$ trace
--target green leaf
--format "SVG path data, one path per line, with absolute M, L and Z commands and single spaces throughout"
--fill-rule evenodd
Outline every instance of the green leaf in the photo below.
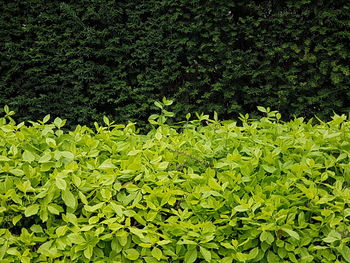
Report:
M 0 155 L 0 161 L 10 161 L 10 159 L 8 157 Z
M 156 259 L 159 261 L 160 261 L 163 255 L 162 251 L 158 248 L 156 247 L 154 247 L 151 252 L 151 255 Z
M 168 167 L 169 163 L 170 162 L 160 162 L 155 165 L 156 167 L 156 169 L 160 170 L 164 170 Z
M 156 102 L 155 100 L 154 105 L 161 109 L 163 109 L 163 105 L 161 103 L 157 101 Z
M 55 231 L 55 232 L 58 237 L 63 236 L 64 236 L 68 229 L 67 225 L 65 225 L 58 227 Z
M 155 158 L 149 162 L 152 164 L 155 164 L 160 162 L 162 160 L 162 156 L 158 156 L 160 157 Z
M 135 227 L 131 227 L 129 228 L 130 232 L 134 234 L 140 238 L 144 238 L 143 232 L 142 230 Z
M 287 256 L 287 250 L 283 247 L 278 247 L 277 253 L 280 258 L 283 258 Z
M 219 183 L 213 178 L 211 176 L 208 180 L 208 183 L 209 187 L 210 187 L 215 190 L 220 191 L 222 191 L 223 190 Z
M 332 243 L 341 239 L 341 234 L 338 232 L 334 230 L 331 230 L 329 234 L 328 233 L 327 237 L 322 239 L 324 242 L 328 243 Z
M 337 250 L 341 253 L 341 254 L 343 258 L 344 258 L 346 262 L 350 262 L 350 248 L 348 246 L 344 245 L 342 245 L 342 247 Z
M 25 209 L 24 213 L 26 217 L 31 217 L 29 216 L 36 215 L 38 213 L 40 206 L 38 204 L 34 204 L 29 206 Z
M 122 217 L 123 215 L 123 206 L 119 205 L 115 204 L 117 203 L 111 202 L 110 204 L 115 212 L 117 216 Z
M 56 145 L 56 141 L 54 139 L 50 138 L 46 138 L 46 140 L 45 140 L 47 144 L 51 147 L 55 147 Z
M 54 125 L 59 128 L 60 128 L 63 122 L 61 118 L 57 117 L 56 117 L 54 121 Z
M 153 114 L 149 116 L 148 120 L 154 120 L 158 118 L 159 116 L 159 114 Z
M 276 168 L 272 166 L 262 165 L 262 168 L 266 171 L 272 174 L 273 173 L 277 170 Z
M 65 180 L 63 180 L 65 179 L 57 176 L 55 179 L 57 188 L 62 189 L 60 190 L 65 190 L 67 188 L 67 184 Z
M 72 181 L 75 185 L 76 186 L 79 188 L 81 185 L 82 180 L 81 179 L 78 175 L 74 174 L 72 174 L 71 179 Z
M 14 225 L 15 225 L 22 219 L 22 215 L 18 215 L 16 216 L 12 219 L 13 226 Z
M 60 213 L 60 211 L 55 207 L 51 205 L 48 205 L 47 208 L 51 214 L 59 215 Z
M 263 242 L 265 241 L 266 242 L 271 245 L 273 243 L 274 239 L 273 235 L 269 232 L 267 231 L 263 231 L 260 235 L 260 241 Z
M 155 137 L 159 142 L 161 140 L 163 136 L 162 133 L 157 131 L 155 135 Z
M 10 172 L 10 173 L 16 176 L 20 177 L 24 175 L 24 174 L 23 170 L 19 169 L 12 169 L 8 171 Z
M 104 116 L 103 115 L 103 120 L 106 125 L 109 126 L 110 124 L 108 117 Z
M 211 252 L 205 248 L 201 246 L 200 247 L 200 252 L 205 260 L 208 262 L 211 262 Z
M 8 105 L 5 105 L 4 107 L 4 111 L 7 115 L 9 113 L 9 109 Z
M 257 106 L 257 108 L 260 112 L 267 113 L 267 110 L 263 107 L 261 106 Z
M 62 198 L 64 202 L 67 206 L 71 208 L 75 208 L 76 204 L 76 199 L 72 193 L 67 189 L 63 191 L 62 192 Z
M 34 154 L 27 150 L 23 150 L 25 151 L 23 152 L 22 157 L 23 161 L 27 162 L 31 162 L 35 160 L 35 158 Z
M 57 249 L 53 243 L 53 240 L 49 240 L 41 245 L 38 249 L 38 253 L 44 255 L 48 257 L 55 257 L 59 256 Z M 22 254 L 22 258 L 21 262 L 25 262 L 27 261 L 23 261 L 23 256 Z M 29 259 L 27 262 L 31 262 Z
M 259 252 L 259 248 L 257 247 L 253 248 L 249 253 L 249 258 L 250 260 L 254 259 L 258 256 Z
M 101 202 L 101 203 L 96 204 L 92 206 L 86 205 L 84 205 L 84 209 L 89 212 L 94 212 L 103 207 L 104 203 L 105 202 Z
M 185 255 L 184 262 L 185 263 L 192 263 L 196 261 L 197 257 L 197 249 L 194 247 L 193 247 L 187 251 Z
M 164 97 L 162 99 L 163 104 L 167 106 L 170 106 L 173 102 L 173 100 L 169 100 Z
M 120 244 L 124 247 L 127 243 L 128 241 L 128 237 L 129 233 L 124 230 L 119 230 L 121 231 L 118 231 L 116 235 Z
M 220 260 L 220 263 L 230 263 L 234 262 L 233 259 L 233 257 L 232 256 L 228 256 L 221 259 L 223 260 Z
M 278 256 L 274 253 L 272 251 L 268 251 L 267 256 L 267 262 L 270 263 L 276 263 L 280 262 L 280 260 L 279 256 Z
M 113 164 L 111 159 L 108 159 L 106 160 L 97 168 L 102 169 L 116 168 L 117 167 Z
M 124 254 L 126 258 L 132 260 L 136 260 L 138 259 L 140 254 L 139 253 L 136 249 L 126 249 L 125 251 L 124 249 Z
M 50 114 L 49 114 L 45 116 L 43 120 L 43 122 L 44 124 L 49 121 L 50 117 Z
M 83 253 L 86 258 L 89 259 L 92 257 L 93 253 L 93 246 L 88 244 L 86 248 Z
M 131 150 L 130 153 L 129 151 L 127 155 L 130 156 L 134 156 L 141 152 L 141 150 Z
M 72 233 L 68 235 L 68 240 L 73 243 L 76 244 L 81 244 L 86 243 L 86 241 L 82 235 L 77 233 Z
M 61 156 L 63 156 L 65 158 L 70 159 L 74 159 L 74 154 L 68 151 L 61 151 Z
M 241 262 L 247 262 L 245 261 L 249 260 L 249 255 L 244 253 L 238 252 L 236 254 L 237 259 Z
M 64 214 L 62 215 L 62 219 L 66 222 L 72 223 L 73 225 L 77 226 L 78 224 L 78 220 L 75 214 L 69 213 Z
M 41 163 L 46 163 L 50 161 L 51 159 L 51 154 L 49 153 L 45 153 L 44 155 L 40 157 L 38 162 Z
M 21 254 L 17 249 L 16 247 L 10 247 L 12 248 L 8 248 L 6 252 L 7 254 L 15 256 L 21 256 Z M 39 246 L 38 253 L 40 250 L 39 251 L 40 247 Z M 51 242 L 52 244 L 52 241 Z
M 244 212 L 249 210 L 250 209 L 242 205 L 237 205 L 239 206 L 234 207 L 234 210 L 238 212 Z
M 292 237 L 298 240 L 300 240 L 300 237 L 298 233 L 292 230 L 286 228 L 282 228 L 283 231 L 287 233 Z

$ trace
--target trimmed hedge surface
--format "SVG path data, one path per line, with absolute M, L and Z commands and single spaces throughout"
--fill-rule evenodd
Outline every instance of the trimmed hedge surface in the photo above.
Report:
M 350 12 L 349 1 L 341 0 L 238 1 L 162 0 L 135 1 L 89 0 L 69 1 L 15 0 L 1 2 L 2 9 L 0 19 L 0 104 L 9 104 L 18 114 L 19 120 L 39 120 L 48 112 L 67 119 L 69 127 L 79 124 L 89 124 L 107 115 L 121 123 L 129 120 L 138 121 L 143 127 L 153 109 L 152 102 L 163 96 L 175 98 L 178 102 L 174 109 L 179 121 L 186 112 L 217 112 L 225 119 L 230 119 L 242 112 L 256 113 L 256 105 L 267 105 L 279 110 L 287 119 L 294 115 L 311 117 L 315 114 L 324 119 L 330 118 L 334 111 L 339 113 L 349 108 Z

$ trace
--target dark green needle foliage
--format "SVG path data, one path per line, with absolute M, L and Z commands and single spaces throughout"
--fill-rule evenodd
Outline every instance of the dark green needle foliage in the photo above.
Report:
M 140 125 L 146 124 L 147 117 L 154 109 L 152 101 L 163 96 L 176 98 L 177 102 L 174 111 L 179 119 L 191 111 L 218 112 L 224 118 L 230 118 L 241 112 L 256 113 L 256 105 L 270 106 L 279 110 L 287 118 L 294 115 L 309 117 L 315 114 L 324 119 L 329 118 L 334 110 L 339 113 L 350 107 L 350 68 L 350 3 L 344 0 L 284 0 L 248 1 L 196 0 L 152 0 L 142 1 L 88 0 L 54 1 L 32 0 L 0 0 L 1 9 L 0 22 L 0 104 L 7 104 L 17 111 L 19 120 L 41 118 L 47 113 L 67 118 L 69 127 L 78 123 L 88 124 L 106 115 L 124 123 L 128 120 L 138 121 Z

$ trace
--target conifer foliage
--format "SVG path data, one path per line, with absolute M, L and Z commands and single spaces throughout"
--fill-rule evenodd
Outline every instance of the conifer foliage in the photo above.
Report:
M 300 0 L 229 1 L 213 0 L 149 0 L 145 1 L 83 0 L 68 1 L 20 0 L 7 1 L 1 0 L 0 31 L 0 104 L 7 104 L 17 111 L 19 120 L 41 119 L 48 112 L 67 119 L 69 126 L 79 123 L 88 124 L 106 115 L 119 121 L 138 120 L 143 125 L 154 108 L 152 102 L 164 95 L 176 99 L 175 113 L 180 119 L 187 111 L 219 112 L 223 118 L 230 118 L 241 112 L 255 112 L 258 105 L 270 106 L 277 109 L 287 118 L 293 115 L 311 116 L 316 113 L 322 118 L 329 118 L 335 111 L 339 113 L 349 107 L 350 13 L 350 1 Z

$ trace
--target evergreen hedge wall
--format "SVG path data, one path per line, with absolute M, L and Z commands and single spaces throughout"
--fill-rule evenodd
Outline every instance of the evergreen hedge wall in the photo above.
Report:
M 350 106 L 350 2 L 343 0 L 292 0 L 282 1 L 162 0 L 133 1 L 97 0 L 52 1 L 36 0 L 0 0 L 2 8 L 0 19 L 0 105 L 7 104 L 18 113 L 17 119 L 39 119 L 48 113 L 68 119 L 69 124 L 88 124 L 105 114 L 120 122 L 128 120 L 140 120 L 141 125 L 153 111 L 153 101 L 165 96 L 177 100 L 173 110 L 181 120 L 186 112 L 199 111 L 209 113 L 215 110 L 224 118 L 234 118 L 238 112 L 254 112 L 257 105 L 268 106 L 278 110 L 287 118 L 293 115 L 311 116 L 315 114 L 326 119 L 333 111 L 340 112 Z

